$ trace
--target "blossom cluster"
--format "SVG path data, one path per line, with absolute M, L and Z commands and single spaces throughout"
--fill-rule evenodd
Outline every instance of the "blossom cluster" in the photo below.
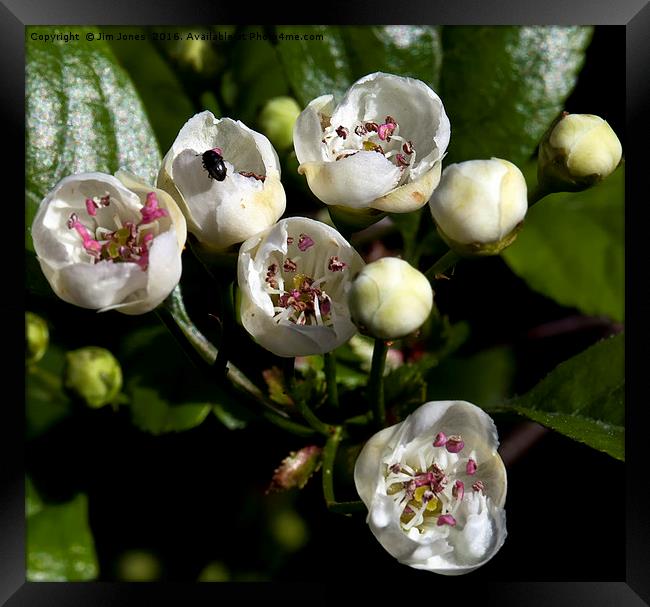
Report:
M 432 313 L 434 294 L 427 277 L 401 258 L 384 258 L 368 264 L 334 227 L 307 217 L 282 217 L 287 207 L 278 155 L 268 138 L 237 120 L 203 111 L 187 120 L 162 161 L 155 187 L 122 170 L 113 175 L 91 172 L 65 177 L 43 198 L 31 228 L 34 248 L 43 272 L 55 293 L 68 303 L 101 311 L 113 309 L 126 314 L 145 314 L 160 305 L 179 282 L 188 231 L 197 250 L 214 255 L 237 251 L 241 324 L 260 346 L 283 358 L 328 353 L 351 339 L 358 331 L 382 341 L 400 339 L 418 330 Z M 330 215 L 360 228 L 390 213 L 409 213 L 428 205 L 439 235 L 460 256 L 495 255 L 515 239 L 528 209 L 526 180 L 515 164 L 500 158 L 469 160 L 441 168 L 451 137 L 451 125 L 440 98 L 424 81 L 376 72 L 355 82 L 337 104 L 333 95 L 319 96 L 301 111 L 291 98 L 266 106 L 261 121 L 280 149 L 290 145 L 287 129 L 293 124 L 292 140 L 299 167 L 312 193 L 330 209 Z M 462 401 L 427 402 L 400 423 L 380 431 L 365 444 L 355 466 L 355 487 L 368 509 L 368 525 L 384 548 L 401 562 L 415 568 L 446 574 L 466 573 L 484 564 L 499 550 L 505 538 L 506 472 L 498 453 L 495 423 L 480 408 Z M 593 116 L 563 117 L 540 146 L 540 182 L 577 190 L 606 177 L 620 161 L 620 145 L 605 121 Z

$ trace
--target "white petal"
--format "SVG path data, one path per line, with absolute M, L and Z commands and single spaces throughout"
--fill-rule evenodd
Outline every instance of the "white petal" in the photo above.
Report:
M 413 171 L 415 178 L 432 167 L 434 162 L 440 159 L 446 150 L 450 137 L 450 124 L 439 96 L 433 90 L 420 80 L 377 72 L 364 77 L 353 84 L 331 118 L 332 125 L 342 124 L 348 126 L 357 121 L 382 120 L 389 114 L 399 123 L 401 136 L 412 141 L 417 152 L 416 167 Z
M 95 264 L 82 263 L 69 265 L 57 270 L 56 294 L 65 301 L 84 308 L 96 309 L 105 308 L 122 302 L 128 297 L 147 287 L 147 274 L 135 263 L 115 263 L 107 261 L 101 261 Z
M 355 464 L 354 471 L 354 479 L 357 492 L 363 501 L 369 509 L 377 487 L 377 483 L 381 470 L 383 455 L 387 445 L 401 424 L 397 424 L 382 430 L 373 435 L 365 444 L 360 453 Z
M 376 199 L 383 196 L 395 188 L 401 176 L 400 170 L 382 155 L 373 151 L 361 151 L 338 161 L 306 163 L 300 165 L 299 172 L 306 174 L 310 188 L 318 198 L 326 204 L 347 206 L 354 208 L 366 208 Z
M 299 163 L 312 162 L 320 161 L 325 159 L 323 154 L 321 141 L 323 131 L 319 114 L 322 113 L 329 117 L 333 108 L 333 95 L 324 95 L 311 101 L 308 105 L 298 117 L 294 126 L 294 133 L 293 137 L 296 156 Z
M 325 224 L 304 217 L 295 217 L 282 220 L 275 225 L 245 241 L 240 248 L 238 264 L 238 283 L 242 292 L 241 316 L 243 325 L 258 343 L 279 356 L 292 356 L 318 354 L 330 351 L 345 342 L 356 332 L 356 328 L 351 322 L 345 301 L 346 289 L 350 279 L 363 265 L 363 260 L 336 230 Z M 333 300 L 334 326 L 310 325 L 298 325 L 287 320 L 278 322 L 274 319 L 275 311 L 270 295 L 266 291 L 265 277 L 269 265 L 285 257 L 288 251 L 287 237 L 291 236 L 297 241 L 301 234 L 308 234 L 316 243 L 306 251 L 301 253 L 300 272 L 319 277 L 328 271 L 326 292 Z M 348 265 L 343 272 L 329 272 L 327 266 L 331 256 L 337 256 Z
M 120 312 L 131 315 L 141 314 L 152 310 L 164 300 L 179 282 L 182 272 L 181 253 L 175 231 L 172 229 L 154 238 L 149 254 L 149 261 L 147 269 L 147 282 L 145 296 L 132 302 L 128 302 L 117 308 Z

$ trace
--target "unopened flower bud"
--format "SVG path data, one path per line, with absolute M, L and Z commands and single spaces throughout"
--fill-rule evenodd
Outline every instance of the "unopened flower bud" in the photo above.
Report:
M 67 363 L 65 385 L 85 401 L 87 405 L 93 408 L 98 408 L 116 401 L 122 387 L 122 373 L 120 365 L 116 358 L 108 350 L 98 347 L 90 346 L 66 353 Z
M 271 99 L 265 104 L 260 113 L 259 118 L 259 123 L 263 132 L 275 147 L 279 150 L 290 148 L 293 142 L 293 130 L 295 122 L 301 111 L 301 109 L 296 100 L 291 97 L 285 96 L 279 96 Z
M 401 338 L 416 330 L 426 321 L 433 307 L 433 292 L 429 283 L 425 276 L 402 259 L 386 257 L 367 265 L 352 282 L 348 300 L 352 319 L 362 333 L 385 340 Z
M 463 256 L 495 255 L 512 243 L 525 216 L 528 207 L 526 182 L 522 173 L 514 164 L 502 159 L 493 158 L 488 160 L 473 160 L 450 165 L 444 170 L 440 184 L 434 192 L 429 204 L 432 215 L 441 236 L 454 251 Z
M 49 332 L 47 324 L 41 317 L 31 312 L 25 312 L 26 332 L 26 362 L 31 363 L 38 362 L 44 355 L 49 344 Z
M 568 114 L 564 113 L 545 135 L 540 145 L 538 159 L 538 181 L 542 189 L 548 192 L 565 191 L 579 191 L 590 187 L 603 180 L 615 170 L 621 160 L 622 148 L 619 139 L 608 123 L 598 116 L 586 114 Z

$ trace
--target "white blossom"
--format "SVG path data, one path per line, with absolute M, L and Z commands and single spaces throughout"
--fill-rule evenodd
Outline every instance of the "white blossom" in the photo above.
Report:
M 284 212 L 287 198 L 280 180 L 280 166 L 277 154 L 266 136 L 252 130 L 241 122 L 226 118 L 217 119 L 210 111 L 204 111 L 192 117 L 181 129 L 172 146 L 165 156 L 158 177 L 158 186 L 172 194 L 186 217 L 189 231 L 208 249 L 223 250 L 248 238 L 274 224 Z M 221 173 L 217 177 L 209 171 L 210 163 L 203 157 L 206 153 L 220 165 Z
M 479 408 L 465 401 L 439 401 L 425 403 L 402 422 L 378 432 L 364 446 L 356 462 L 354 475 L 357 491 L 368 509 L 367 521 L 371 530 L 383 547 L 400 562 L 411 567 L 448 575 L 468 573 L 486 563 L 501 548 L 506 536 L 505 501 L 507 486 L 505 466 L 497 452 L 498 442 L 497 430 L 491 418 Z
M 303 217 L 294 217 L 285 219 L 243 243 L 240 249 L 238 264 L 238 283 L 242 292 L 241 317 L 243 325 L 259 344 L 277 355 L 287 357 L 311 355 L 329 352 L 345 342 L 356 333 L 356 328 L 351 321 L 347 303 L 347 295 L 352 277 L 363 267 L 364 262 L 356 251 L 337 231 L 323 223 Z
M 339 104 L 335 106 L 334 95 L 325 95 L 312 100 L 299 117 L 294 128 L 294 145 L 300 173 L 304 174 L 313 193 L 326 204 L 357 210 L 369 208 L 387 212 L 409 212 L 424 206 L 440 179 L 441 161 L 450 139 L 450 124 L 441 100 L 433 90 L 420 80 L 377 72 L 364 77 L 353 84 Z
M 502 159 L 493 158 L 488 160 L 472 160 L 450 165 L 443 172 L 441 181 L 429 202 L 431 213 L 441 235 L 451 248 L 468 255 L 495 254 L 512 242 L 527 212 L 527 188 L 524 176 L 514 164 Z
M 181 255 L 186 237 L 185 219 L 172 198 L 163 191 L 150 187 L 126 172 L 120 172 L 115 176 L 95 172 L 72 175 L 61 180 L 41 203 L 32 226 L 33 245 L 40 265 L 54 292 L 65 301 L 81 307 L 100 310 L 116 309 L 124 314 L 141 314 L 156 308 L 178 283 L 182 272 Z

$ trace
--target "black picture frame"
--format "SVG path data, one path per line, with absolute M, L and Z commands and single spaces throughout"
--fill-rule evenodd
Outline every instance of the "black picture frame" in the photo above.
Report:
M 626 319 L 631 328 L 626 337 L 627 379 L 625 514 L 627 522 L 626 578 L 618 582 L 538 582 L 486 583 L 475 589 L 471 579 L 464 578 L 461 593 L 467 599 L 504 605 L 577 605 L 612 606 L 649 604 L 650 598 L 650 519 L 645 494 L 647 490 L 644 447 L 646 442 L 647 406 L 644 396 L 644 341 L 647 335 L 648 289 L 644 224 L 641 213 L 646 158 L 647 115 L 650 47 L 650 8 L 645 0 L 593 1 L 546 0 L 542 2 L 459 0 L 453 2 L 353 3 L 336 0 L 324 7 L 308 6 L 297 15 L 278 14 L 278 5 L 274 3 L 248 16 L 258 22 L 324 22 L 336 14 L 349 23 L 523 24 L 555 25 L 584 24 L 616 24 L 625 26 L 627 51 L 626 210 Z M 0 477 L 2 484 L 2 506 L 0 510 L 0 602 L 11 607 L 45 605 L 105 605 L 152 604 L 159 595 L 182 606 L 233 591 L 232 585 L 190 584 L 26 583 L 25 578 L 25 548 L 22 383 L 23 372 L 18 349 L 23 339 L 23 307 L 19 296 L 25 275 L 16 267 L 14 291 L 7 285 L 0 303 L 7 328 L 4 363 L 5 379 L 17 389 L 12 398 L 4 394 L 0 427 Z M 0 55 L 2 59 L 5 136 L 10 148 L 5 178 L 13 182 L 16 192 L 5 204 L 13 204 L 18 221 L 22 222 L 22 193 L 18 176 L 24 174 L 24 29 L 26 25 L 69 24 L 124 24 L 235 23 L 241 20 L 243 8 L 199 0 L 178 4 L 169 0 L 142 0 L 137 4 L 121 0 L 100 3 L 78 0 L 52 2 L 33 0 L 4 0 L 0 10 Z M 249 592 L 257 594 L 258 588 L 236 585 L 237 600 L 246 599 Z M 454 596 L 454 585 L 444 584 L 439 593 Z M 619 478 L 614 491 L 620 494 L 623 484 Z M 572 550 L 563 544 L 558 537 L 558 550 Z M 623 516 L 621 510 L 604 516 Z M 413 593 L 423 599 L 426 595 L 414 589 Z M 22 239 L 22 231 L 18 230 L 17 247 Z M 308 601 L 314 596 L 300 594 Z

